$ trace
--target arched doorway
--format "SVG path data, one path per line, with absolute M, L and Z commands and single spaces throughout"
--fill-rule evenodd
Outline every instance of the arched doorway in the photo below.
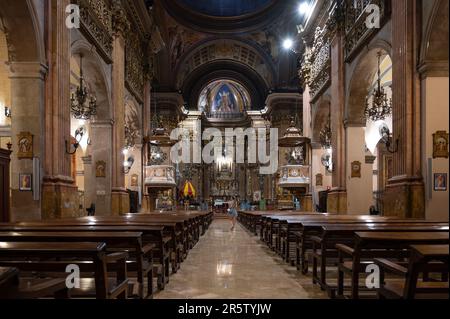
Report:
M 365 112 L 367 105 L 372 105 L 374 92 L 378 89 L 378 80 L 380 79 L 381 88 L 386 94 L 389 104 L 392 98 L 392 63 L 388 44 L 382 47 L 375 47 L 371 49 L 359 59 L 353 74 L 347 94 L 346 117 L 346 131 L 347 159 L 346 163 L 347 193 L 347 209 L 350 214 L 366 214 L 374 208 L 382 213 L 385 182 L 392 158 L 391 154 L 387 151 L 385 145 L 379 142 L 382 138 L 382 128 L 387 127 L 392 134 L 393 129 L 392 122 L 392 113 L 381 119 L 370 119 Z
M 71 92 L 75 92 L 76 88 L 80 85 L 80 59 L 82 55 L 82 65 L 84 81 L 90 94 L 96 99 L 96 114 L 88 120 L 77 119 L 71 114 L 71 134 L 74 139 L 77 131 L 83 130 L 84 134 L 79 142 L 80 146 L 72 157 L 72 170 L 79 193 L 79 215 L 86 215 L 86 209 L 95 205 L 95 215 L 109 215 L 111 210 L 111 197 L 112 173 L 111 169 L 112 157 L 111 151 L 112 145 L 112 118 L 110 84 L 106 75 L 108 67 L 98 54 L 92 50 L 92 46 L 83 40 L 79 40 L 72 43 L 71 68 Z
M 44 115 L 42 111 L 45 100 L 45 57 L 44 42 L 33 1 L 18 0 L 5 0 L 0 7 L 0 99 L 1 115 L 5 114 L 5 105 L 11 112 L 11 118 L 0 117 L 2 148 L 4 143 L 12 142 L 11 166 L 11 220 L 22 220 L 39 219 L 41 215 L 41 190 L 44 154 Z M 19 144 L 26 141 L 29 146 L 26 153 L 20 151 Z

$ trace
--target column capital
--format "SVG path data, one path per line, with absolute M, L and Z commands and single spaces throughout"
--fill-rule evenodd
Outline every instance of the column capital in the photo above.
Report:
M 48 71 L 48 66 L 45 65 L 39 62 L 10 62 L 6 64 L 9 66 L 9 79 L 22 78 L 39 79 L 44 80 L 46 75 Z
M 112 11 L 112 17 L 113 31 L 115 36 L 121 36 L 123 37 L 129 32 L 130 28 L 130 22 L 129 22 L 125 11 L 122 4 L 121 0 L 113 0 Z

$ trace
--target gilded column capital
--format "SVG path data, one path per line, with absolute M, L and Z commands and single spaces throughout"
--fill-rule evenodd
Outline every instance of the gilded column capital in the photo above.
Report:
M 121 35 L 124 36 L 129 32 L 131 27 L 127 17 L 127 15 L 124 8 L 123 8 L 121 0 L 113 0 L 112 5 L 112 26 L 113 32 L 115 36 Z

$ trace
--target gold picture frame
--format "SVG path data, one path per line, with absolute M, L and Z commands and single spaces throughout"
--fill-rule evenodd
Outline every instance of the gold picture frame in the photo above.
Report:
M 33 149 L 33 135 L 29 132 L 21 132 L 21 133 L 17 135 L 18 139 L 18 145 L 17 158 L 20 159 L 33 159 L 34 154 Z
M 355 161 L 351 163 L 351 177 L 354 178 L 361 178 L 361 162 L 357 161 Z
M 139 186 L 139 176 L 137 174 L 133 174 L 130 179 L 130 184 L 132 187 L 136 187 Z
M 96 164 L 96 177 L 98 178 L 102 178 L 106 177 L 106 162 L 104 161 L 97 161 Z
M 437 131 L 437 132 L 433 134 L 433 158 L 449 158 L 449 134 L 445 131 Z
M 320 174 L 320 173 L 316 175 L 316 186 L 323 186 L 323 174 Z

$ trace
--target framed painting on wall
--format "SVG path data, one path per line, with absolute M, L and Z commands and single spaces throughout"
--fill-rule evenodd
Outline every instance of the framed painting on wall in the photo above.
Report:
M 361 162 L 357 161 L 355 161 L 351 163 L 351 177 L 354 178 L 361 178 Z
M 434 191 L 447 191 L 447 174 L 445 173 L 435 173 L 434 176 Z
M 17 158 L 20 159 L 32 159 L 33 157 L 33 135 L 29 132 L 22 132 L 16 136 L 18 136 L 18 145 Z
M 32 175 L 30 174 L 19 174 L 19 190 L 22 191 L 32 191 Z
M 433 158 L 449 158 L 449 152 L 448 148 L 449 144 L 449 134 L 445 131 L 437 131 L 433 136 Z

